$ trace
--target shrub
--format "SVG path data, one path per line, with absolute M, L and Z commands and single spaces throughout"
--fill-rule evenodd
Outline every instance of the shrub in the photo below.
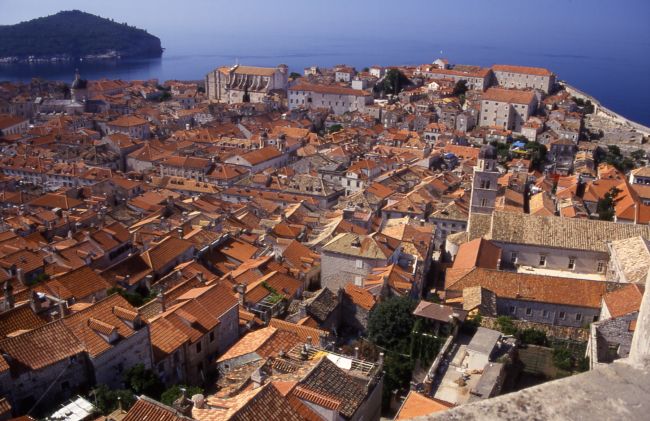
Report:
M 501 332 L 506 335 L 514 335 L 517 333 L 517 329 L 514 325 L 512 317 L 507 316 L 498 316 L 497 319 L 497 324 Z
M 524 331 L 519 332 L 518 337 L 523 343 L 543 346 L 547 345 L 548 341 L 546 333 L 540 330 L 532 328 L 528 328 L 523 330 Z
M 181 389 L 186 389 L 186 396 L 190 397 L 197 394 L 203 394 L 203 390 L 197 386 L 175 385 L 162 393 L 160 401 L 168 406 L 172 406 L 175 400 L 182 396 L 182 392 Z
M 563 370 L 568 371 L 572 370 L 573 365 L 571 352 L 565 348 L 553 348 L 553 362 L 557 368 Z

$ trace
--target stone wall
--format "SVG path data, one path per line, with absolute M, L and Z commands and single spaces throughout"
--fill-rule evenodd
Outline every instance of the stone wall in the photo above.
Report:
M 587 329 L 564 326 L 556 326 L 533 322 L 513 319 L 512 321 L 514 326 L 519 330 L 530 329 L 536 329 L 545 332 L 547 336 L 552 338 L 573 340 L 574 341 L 587 342 L 589 338 L 589 330 Z M 482 316 L 481 322 L 481 326 L 491 329 L 499 330 L 499 326 L 496 318 Z
M 562 83 L 562 85 L 567 92 L 573 96 L 585 100 L 590 100 L 594 106 L 594 110 L 596 115 L 605 117 L 615 122 L 629 127 L 645 135 L 650 135 L 650 128 L 628 119 L 613 111 L 605 107 L 595 98 L 566 83 Z

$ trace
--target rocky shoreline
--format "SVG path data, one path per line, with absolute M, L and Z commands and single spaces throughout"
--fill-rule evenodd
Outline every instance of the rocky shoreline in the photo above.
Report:
M 110 51 L 100 54 L 86 55 L 78 57 L 66 54 L 62 55 L 46 56 L 47 57 L 39 56 L 34 56 L 22 57 L 16 56 L 0 57 L 0 64 L 17 64 L 40 63 L 58 63 L 75 61 L 94 60 L 111 60 L 120 59 L 126 57 L 121 53 L 117 51 Z

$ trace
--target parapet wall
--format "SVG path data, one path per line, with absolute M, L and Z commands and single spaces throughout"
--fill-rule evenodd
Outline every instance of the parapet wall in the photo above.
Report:
M 594 106 L 594 112 L 596 116 L 607 118 L 615 122 L 629 127 L 646 136 L 650 136 L 650 127 L 638 123 L 624 117 L 610 109 L 604 106 L 595 98 L 564 82 L 559 83 L 564 87 L 565 90 L 573 96 L 585 100 L 589 100 Z
M 589 330 L 587 329 L 565 326 L 557 326 L 521 320 L 513 319 L 512 321 L 514 326 L 519 330 L 530 329 L 534 329 L 542 331 L 549 337 L 558 339 L 562 339 L 583 342 L 587 342 L 589 338 Z M 481 326 L 490 329 L 499 330 L 499 326 L 496 318 L 482 316 L 481 321 Z

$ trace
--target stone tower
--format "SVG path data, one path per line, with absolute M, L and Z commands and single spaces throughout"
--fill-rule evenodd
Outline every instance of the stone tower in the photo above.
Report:
M 497 152 L 495 147 L 491 145 L 483 145 L 479 152 L 477 164 L 474 168 L 470 206 L 470 212 L 482 213 L 489 214 L 493 212 L 498 191 L 498 183 L 499 173 L 497 169 Z

